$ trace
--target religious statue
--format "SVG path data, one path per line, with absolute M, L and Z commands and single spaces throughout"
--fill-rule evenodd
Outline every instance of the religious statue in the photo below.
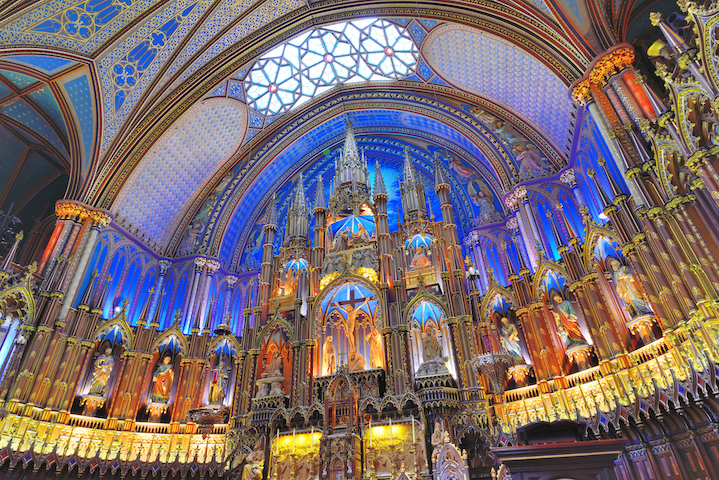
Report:
M 425 362 L 435 361 L 438 359 L 443 359 L 442 347 L 435 328 L 431 325 L 428 325 L 422 335 L 423 358 Z
M 625 302 L 626 308 L 633 317 L 635 316 L 651 314 L 652 310 L 644 298 L 631 268 L 622 264 L 614 258 L 611 262 L 616 291 L 621 299 Z
M 411 261 L 409 269 L 412 270 L 431 266 L 431 262 L 425 253 L 424 249 L 420 246 L 418 246 L 415 251 L 414 255 Z
M 372 328 L 371 332 L 366 337 L 369 345 L 370 359 L 370 368 L 382 368 L 383 364 L 383 359 L 382 338 L 380 333 L 377 328 Z
M 562 299 L 560 295 L 555 295 L 553 300 L 557 303 L 557 308 L 554 315 L 559 334 L 563 344 L 567 348 L 573 345 L 580 345 L 586 343 L 579 327 L 575 311 L 570 301 Z
M 433 447 L 432 458 L 432 463 L 436 463 L 437 457 L 441 448 L 444 444 L 445 434 L 443 427 L 439 419 L 435 420 L 434 429 L 431 438 L 431 443 Z
M 343 251 L 349 248 L 350 241 L 351 229 L 348 227 L 342 231 L 337 234 L 335 238 L 329 253 L 335 253 Z
M 325 340 L 323 344 L 323 365 L 325 368 L 325 375 L 330 375 L 334 373 L 336 364 L 335 349 L 332 337 L 328 336 Z
M 212 380 L 210 385 L 209 402 L 211 404 L 221 404 L 225 398 L 226 394 L 226 388 L 229 375 L 224 363 L 223 357 L 220 357 L 219 364 L 212 370 Z
M 103 396 L 105 393 L 114 365 L 114 359 L 111 348 L 107 348 L 104 354 L 102 354 L 95 360 L 90 389 L 88 394 Z
M 283 377 L 283 364 L 284 356 L 281 356 L 279 351 L 275 350 L 272 358 L 268 364 L 266 372 L 267 376 L 276 377 Z
M 294 269 L 288 269 L 280 274 L 278 291 L 277 293 L 281 296 L 286 296 L 294 294 L 296 287 L 297 278 Z
M 368 231 L 361 222 L 359 222 L 358 231 L 351 235 L 351 240 L 352 246 L 358 246 L 365 245 L 370 242 L 370 236 Z
M 150 397 L 153 402 L 166 403 L 169 401 L 174 380 L 174 372 L 170 357 L 166 356 L 156 370 L 152 378 L 153 384 Z
M 245 459 L 245 464 L 242 471 L 241 480 L 260 480 L 262 477 L 262 472 L 264 464 L 265 456 L 263 444 L 263 440 L 259 439 L 255 445 L 254 449 Z
M 521 350 L 519 334 L 516 326 L 509 321 L 507 317 L 502 317 L 501 320 L 502 325 L 500 335 L 500 341 L 505 351 L 511 356 L 519 359 L 523 359 Z

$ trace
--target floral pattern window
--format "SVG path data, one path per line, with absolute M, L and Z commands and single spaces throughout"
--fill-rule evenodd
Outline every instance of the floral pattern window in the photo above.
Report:
M 255 110 L 266 115 L 274 115 L 284 113 L 339 84 L 381 80 L 398 80 L 414 72 L 419 60 L 419 51 L 406 30 L 386 20 L 364 19 L 321 27 L 302 34 L 266 53 L 253 66 L 245 78 L 243 86 L 248 105 Z

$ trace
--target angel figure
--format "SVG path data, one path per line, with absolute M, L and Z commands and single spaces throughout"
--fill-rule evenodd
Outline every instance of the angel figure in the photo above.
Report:
M 454 171 L 460 178 L 464 179 L 468 179 L 474 175 L 476 175 L 476 171 L 472 168 L 465 165 L 459 160 L 449 157 L 448 161 L 450 169 Z
M 481 181 L 472 181 L 467 185 L 468 194 L 472 200 L 479 209 L 479 218 L 484 220 L 491 219 L 496 212 L 496 209 L 494 205 L 494 196 L 487 184 Z

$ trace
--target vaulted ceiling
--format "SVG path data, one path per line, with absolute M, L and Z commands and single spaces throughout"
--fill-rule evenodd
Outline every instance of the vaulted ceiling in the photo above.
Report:
M 548 168 L 559 169 L 568 162 L 576 111 L 566 92 L 599 52 L 624 39 L 634 20 L 628 11 L 644 12 L 651 3 L 560 0 L 444 2 L 356 2 L 332 0 L 56 0 L 35 2 L 0 2 L 0 139 L 7 147 L 7 180 L 0 203 L 30 203 L 29 193 L 51 184 L 71 197 L 111 210 L 122 224 L 162 254 L 181 250 L 196 236 L 196 243 L 235 266 L 270 194 L 292 184 L 300 172 L 321 175 L 343 137 L 347 119 L 355 123 L 360 144 L 388 165 L 400 160 L 407 145 L 421 166 L 436 151 L 456 159 L 455 204 L 469 229 L 478 209 L 468 198 L 485 184 L 501 212 L 501 196 L 520 180 L 517 153 L 529 146 L 545 159 Z M 312 54 L 321 60 L 308 67 Z

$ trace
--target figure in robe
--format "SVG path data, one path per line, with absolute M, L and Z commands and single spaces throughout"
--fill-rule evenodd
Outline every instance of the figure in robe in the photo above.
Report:
M 224 364 L 224 359 L 220 356 L 219 364 L 212 370 L 212 380 L 210 386 L 209 403 L 214 405 L 222 403 L 226 395 L 226 388 L 229 376 L 226 368 Z
M 296 278 L 295 270 L 292 268 L 285 271 L 280 274 L 278 291 L 279 295 L 284 296 L 295 294 L 297 276 Z
M 431 262 L 425 253 L 423 248 L 419 245 L 416 249 L 413 257 L 410 264 L 410 270 L 428 267 L 431 266 Z
M 166 403 L 169 401 L 174 380 L 174 372 L 170 357 L 166 356 L 161 364 L 157 368 L 153 376 L 153 385 L 150 397 L 153 402 Z
M 478 107 L 473 107 L 470 111 L 471 114 L 475 116 L 478 120 L 485 124 L 485 125 L 490 126 L 494 125 L 495 121 L 498 119 L 493 115 L 485 110 Z
M 562 299 L 560 295 L 555 295 L 554 300 L 557 304 L 557 308 L 554 315 L 560 337 L 566 349 L 573 345 L 580 345 L 586 343 L 579 327 L 575 311 L 570 301 Z
M 358 246 L 365 245 L 370 242 L 370 236 L 368 231 L 360 221 L 358 228 L 358 231 L 351 235 L 351 240 L 352 246 Z
M 482 219 L 491 219 L 496 212 L 496 209 L 493 202 L 494 196 L 488 186 L 484 182 L 478 181 L 472 181 L 467 185 L 468 193 L 472 200 L 478 208 L 479 212 L 478 217 Z
M 477 173 L 473 168 L 465 166 L 462 162 L 451 157 L 449 157 L 448 161 L 450 169 L 454 171 L 457 175 L 463 179 L 468 179 Z
M 260 439 L 255 445 L 254 449 L 245 459 L 245 464 L 243 467 L 241 480 L 260 480 L 262 477 L 262 473 L 265 457 L 262 439 Z
M 332 246 L 329 253 L 335 253 L 343 251 L 349 248 L 350 238 L 351 231 L 349 227 L 338 233 L 335 238 Z
M 540 173 L 546 173 L 550 170 L 546 167 L 546 162 L 533 150 L 529 148 L 523 143 L 518 143 L 513 149 L 517 160 L 520 165 L 519 172 L 520 178 L 524 179 L 536 177 Z
M 363 356 L 356 351 L 356 345 L 355 330 L 357 317 L 362 311 L 361 309 L 367 304 L 368 300 L 366 297 L 362 304 L 354 308 L 350 305 L 346 305 L 343 307 L 348 317 L 342 322 L 348 340 L 349 348 L 347 366 L 348 371 L 354 371 L 363 370 L 365 366 L 365 360 Z M 340 307 L 339 303 L 334 303 L 335 307 Z
M 438 359 L 443 360 L 443 356 L 442 347 L 435 328 L 431 325 L 428 325 L 422 335 L 423 358 L 424 362 L 437 361 Z
M 266 370 L 267 376 L 274 377 L 283 377 L 283 364 L 284 356 L 281 356 L 279 351 L 275 350 L 272 358 L 268 364 Z
M 507 317 L 502 317 L 501 322 L 502 324 L 500 336 L 500 341 L 504 350 L 511 356 L 523 360 L 520 343 L 520 340 L 517 327 L 509 321 Z
M 510 125 L 506 124 L 503 120 L 497 119 L 494 124 L 493 132 L 507 145 L 512 145 L 517 142 L 525 138 L 515 129 Z
M 620 298 L 625 302 L 627 309 L 632 316 L 646 315 L 652 313 L 651 308 L 645 300 L 643 295 L 630 267 L 621 264 L 618 260 L 614 259 L 611 263 L 616 290 Z
M 382 340 L 380 332 L 377 328 L 372 328 L 371 332 L 366 337 L 369 345 L 370 357 L 370 368 L 382 368 L 383 364 L 383 357 Z
M 111 348 L 107 348 L 104 354 L 102 354 L 95 360 L 90 389 L 88 394 L 104 396 L 114 365 L 114 361 Z
M 323 365 L 325 368 L 325 375 L 330 375 L 334 374 L 336 364 L 335 349 L 332 337 L 328 336 L 325 340 L 323 344 Z

